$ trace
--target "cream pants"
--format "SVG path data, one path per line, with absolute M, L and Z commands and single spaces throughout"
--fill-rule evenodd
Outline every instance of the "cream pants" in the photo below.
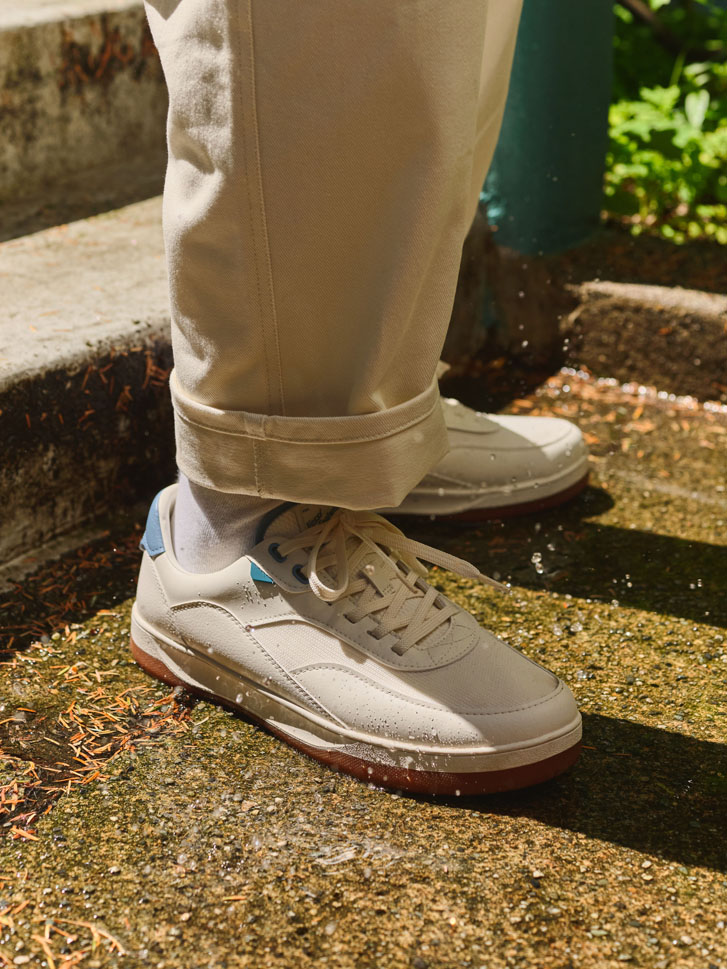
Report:
M 164 198 L 164 230 L 170 282 L 175 368 L 171 377 L 179 467 L 192 481 L 217 490 L 357 508 L 397 505 L 448 449 L 435 374 L 452 307 L 462 247 L 494 148 L 504 106 L 521 0 L 147 0 L 147 13 L 169 87 L 168 166 Z

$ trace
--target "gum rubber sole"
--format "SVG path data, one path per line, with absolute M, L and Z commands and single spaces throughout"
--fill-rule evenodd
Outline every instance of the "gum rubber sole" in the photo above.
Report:
M 253 716 L 243 708 L 210 692 L 195 689 L 184 683 L 161 662 L 144 651 L 131 638 L 130 645 L 133 658 L 146 673 L 170 686 L 181 686 L 190 693 L 202 699 L 215 702 L 261 727 L 304 754 L 336 770 L 377 786 L 415 794 L 454 796 L 473 796 L 498 793 L 532 786 L 554 778 L 572 766 L 578 758 L 581 747 L 580 740 L 566 750 L 538 762 L 506 769 L 477 773 L 452 773 L 407 769 L 371 762 L 333 750 L 322 750 L 306 744 L 279 729 Z

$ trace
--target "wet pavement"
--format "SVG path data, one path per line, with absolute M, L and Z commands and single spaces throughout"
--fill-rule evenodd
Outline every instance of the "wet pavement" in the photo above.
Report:
M 502 636 L 567 679 L 584 712 L 584 751 L 568 775 L 529 791 L 474 800 L 431 800 L 390 795 L 329 771 L 228 712 L 152 682 L 131 662 L 126 651 L 138 529 L 116 524 L 107 539 L 38 573 L 7 599 L 2 625 L 12 646 L 0 668 L 0 808 L 6 836 L 0 848 L 0 965 L 39 967 L 151 966 L 166 969 L 285 966 L 378 967 L 609 967 L 628 963 L 652 967 L 727 967 L 727 417 L 725 411 L 563 372 L 510 410 L 570 417 L 582 425 L 593 453 L 591 486 L 565 509 L 475 527 L 420 521 L 408 529 L 412 536 L 460 555 L 514 586 L 507 598 L 434 569 L 432 579 Z

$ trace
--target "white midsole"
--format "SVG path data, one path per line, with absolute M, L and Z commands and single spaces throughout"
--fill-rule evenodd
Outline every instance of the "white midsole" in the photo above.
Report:
M 508 769 L 539 762 L 571 748 L 581 738 L 581 719 L 579 713 L 571 723 L 558 730 L 526 743 L 495 747 L 435 747 L 371 735 L 345 728 L 323 718 L 230 669 L 214 659 L 175 642 L 142 620 L 135 606 L 132 611 L 131 632 L 135 644 L 147 654 L 163 663 L 170 672 L 191 687 L 213 694 L 308 747 L 345 754 L 378 764 L 405 769 L 459 773 L 476 773 Z
M 498 488 L 432 487 L 416 486 L 397 508 L 380 509 L 381 514 L 449 515 L 462 513 L 479 509 L 502 508 L 547 498 L 567 489 L 582 479 L 588 471 L 588 459 L 586 455 L 564 473 L 547 478 L 529 479 Z

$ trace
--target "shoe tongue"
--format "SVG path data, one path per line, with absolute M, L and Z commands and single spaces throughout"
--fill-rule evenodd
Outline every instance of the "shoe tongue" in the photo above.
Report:
M 308 504 L 284 504 L 280 509 L 278 513 L 267 525 L 263 534 L 263 539 L 270 535 L 286 538 L 294 537 L 309 528 L 327 521 L 331 518 L 337 509 L 333 506 L 324 506 Z
M 261 540 L 270 536 L 285 538 L 292 538 L 309 528 L 329 520 L 338 509 L 334 506 L 328 506 L 297 504 L 284 504 L 271 519 L 265 529 Z M 399 580 L 393 567 L 389 569 L 385 564 L 382 572 L 382 558 L 373 551 L 363 557 L 360 563 L 360 570 L 372 569 L 371 575 L 375 576 L 375 583 L 382 593 L 387 594 L 397 591 Z M 448 637 L 451 621 L 426 636 L 419 644 L 422 647 L 431 647 Z M 418 599 L 412 599 L 403 604 L 401 615 L 412 616 L 418 607 Z M 337 571 L 333 568 L 328 568 L 328 574 L 335 580 Z M 360 593 L 350 599 L 355 603 L 360 597 Z M 356 538 L 350 541 L 357 542 Z

